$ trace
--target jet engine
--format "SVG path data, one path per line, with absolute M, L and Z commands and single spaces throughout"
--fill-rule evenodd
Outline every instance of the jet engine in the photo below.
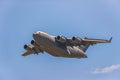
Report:
M 32 51 L 33 47 L 33 46 L 30 47 L 29 45 L 25 44 L 24 46 L 24 50 L 25 49 L 29 51 Z
M 35 41 L 33 40 L 31 40 L 31 44 L 34 45 L 35 43 Z
M 35 41 L 33 40 L 31 40 L 31 44 L 36 47 L 39 47 Z
M 82 39 L 78 37 L 74 36 L 72 38 L 72 42 L 74 45 L 79 44 L 82 42 Z
M 56 39 L 57 41 L 62 43 L 66 43 L 66 38 L 63 36 L 57 36 Z
M 43 52 L 41 53 L 45 52 L 40 48 L 39 44 L 38 46 L 34 40 L 31 40 L 31 44 L 34 45 L 34 49 L 36 53 Z

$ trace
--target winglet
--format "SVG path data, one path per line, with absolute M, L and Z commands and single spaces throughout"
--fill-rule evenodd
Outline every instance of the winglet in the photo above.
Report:
M 110 42 L 112 41 L 112 37 L 107 41 Z

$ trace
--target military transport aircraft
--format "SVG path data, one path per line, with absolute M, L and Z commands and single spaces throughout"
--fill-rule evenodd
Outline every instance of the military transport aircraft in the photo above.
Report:
M 92 45 L 93 45 L 97 43 L 107 43 L 111 42 L 112 38 L 112 37 L 108 40 L 99 39 L 95 39 L 84 37 L 83 39 L 76 36 L 74 36 L 71 38 L 67 38 L 64 36 L 53 36 L 41 31 L 38 31 L 34 33 L 33 34 L 34 41 L 33 39 L 31 42 L 32 45 L 28 45 L 26 44 L 24 45 L 24 49 L 28 50 L 26 52 L 22 54 L 22 56 L 26 56 L 32 54 L 37 54 L 46 52 L 50 54 L 51 55 L 58 57 L 76 58 L 87 58 L 87 54 L 86 56 L 85 52 L 91 44 Z

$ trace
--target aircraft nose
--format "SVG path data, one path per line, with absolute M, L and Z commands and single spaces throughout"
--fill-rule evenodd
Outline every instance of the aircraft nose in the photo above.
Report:
M 40 34 L 40 31 L 36 31 L 38 32 L 34 32 L 33 35 L 34 35 Z
M 40 35 L 40 31 L 35 32 L 33 33 L 33 37 L 35 40 L 39 37 L 37 36 Z

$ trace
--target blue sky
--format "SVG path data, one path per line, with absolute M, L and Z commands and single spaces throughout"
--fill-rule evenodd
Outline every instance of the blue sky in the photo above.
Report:
M 118 0 L 0 0 L 0 56 L 0 80 L 81 80 L 119 80 L 120 78 L 120 51 L 119 47 L 120 37 L 120 1 Z M 46 53 L 45 54 L 35 55 L 31 55 L 27 57 L 22 57 L 21 55 L 25 50 L 23 49 L 23 45 L 27 43 L 28 44 L 30 44 L 30 42 L 33 38 L 32 37 L 33 32 L 38 31 L 44 31 L 48 33 L 56 36 L 59 35 L 63 35 L 67 37 L 71 37 L 75 35 L 82 37 L 86 36 L 92 38 L 97 38 L 108 39 L 112 36 L 113 38 L 112 43 L 108 44 L 99 44 L 92 46 L 88 49 L 86 53 L 89 57 L 86 59 L 78 59 L 58 58 L 54 57 Z

